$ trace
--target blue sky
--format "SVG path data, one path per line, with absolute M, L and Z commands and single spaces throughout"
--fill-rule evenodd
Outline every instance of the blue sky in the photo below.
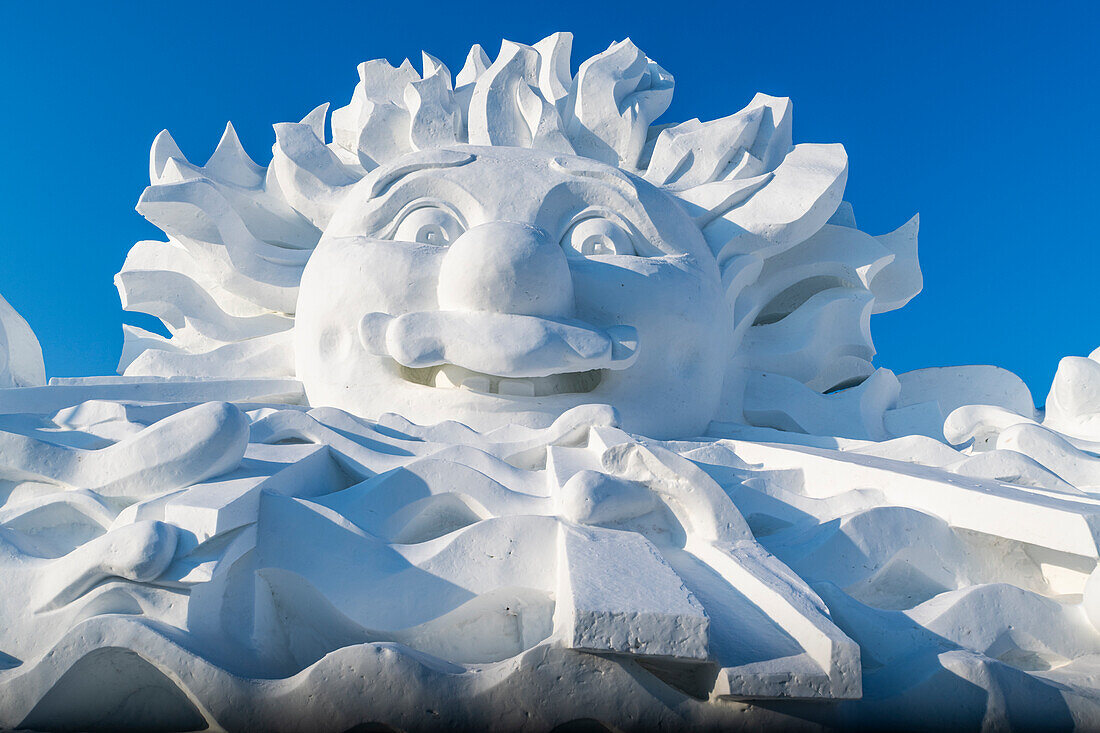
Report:
M 1059 358 L 1100 347 L 1096 217 L 1100 213 L 1099 58 L 1095 38 L 1100 21 L 1097 3 L 690 2 L 418 3 L 224 3 L 191 0 L 185 3 L 4 3 L 0 11 L 0 132 L 5 170 L 0 178 L 0 290 L 40 335 L 49 376 L 112 373 L 120 353 L 122 320 L 148 327 L 150 320 L 121 312 L 112 280 L 132 242 L 161 236 L 132 209 L 147 181 L 147 152 L 155 133 L 167 127 L 192 161 L 201 162 L 211 153 L 227 120 L 232 120 L 246 148 L 259 163 L 268 162 L 275 122 L 296 121 L 321 101 L 346 104 L 356 80 L 355 65 L 366 58 L 415 59 L 425 48 L 457 70 L 470 44 L 480 42 L 494 55 L 502 37 L 529 43 L 560 29 L 574 32 L 574 64 L 626 35 L 676 76 L 676 95 L 665 120 L 710 119 L 737 111 L 757 91 L 794 98 L 796 142 L 843 142 L 851 158 L 848 191 L 862 229 L 874 234 L 890 231 L 919 210 L 925 291 L 903 310 L 873 319 L 878 364 L 900 372 L 925 366 L 992 362 L 1021 374 L 1041 404 Z

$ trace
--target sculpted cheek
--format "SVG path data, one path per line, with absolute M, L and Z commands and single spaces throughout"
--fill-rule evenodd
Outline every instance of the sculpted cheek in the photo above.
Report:
M 728 326 L 728 311 L 718 283 L 680 261 L 663 258 L 626 258 L 608 257 L 571 262 L 578 310 L 610 317 L 618 315 L 644 318 L 650 325 L 685 328 L 692 332 L 715 330 Z
M 356 288 L 362 291 L 364 299 L 373 305 L 373 310 L 395 314 L 421 309 L 436 307 L 436 285 L 438 281 L 439 269 L 445 249 L 440 247 L 416 246 L 405 243 L 382 241 L 371 241 L 370 245 L 358 253 L 354 260 L 362 277 Z M 333 263 L 336 267 L 345 266 L 350 263 Z
M 633 326 L 638 330 L 639 356 L 635 367 L 615 377 L 613 383 L 616 389 L 632 394 L 660 393 L 676 393 L 668 398 L 680 406 L 699 399 L 698 411 L 707 412 L 710 400 L 715 399 L 730 357 L 729 337 L 731 330 L 729 310 L 718 283 L 690 266 L 690 261 L 680 258 L 615 258 L 607 257 L 571 262 L 579 317 L 607 323 L 620 323 Z
M 343 332 L 335 326 L 322 328 L 317 338 L 317 349 L 320 356 L 325 359 L 342 359 L 350 356 L 349 349 L 351 339 L 347 338 L 347 331 Z
M 594 319 L 598 317 L 614 319 L 616 315 L 632 314 L 655 309 L 656 304 L 649 299 L 665 301 L 668 294 L 661 295 L 663 279 L 660 268 L 650 261 L 639 258 L 609 258 L 570 260 L 570 267 L 573 277 L 576 302 L 579 313 Z M 625 267 L 627 259 L 636 260 Z

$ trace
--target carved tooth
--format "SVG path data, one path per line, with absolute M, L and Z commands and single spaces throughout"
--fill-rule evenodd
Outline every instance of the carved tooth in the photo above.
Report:
M 528 397 L 535 397 L 535 386 L 532 381 L 525 379 L 501 379 L 498 388 L 499 394 L 504 395 Z
M 458 386 L 449 376 L 444 369 L 439 369 L 435 375 L 434 386 L 438 388 L 444 388 L 451 389 L 458 388 Z
M 559 387 L 561 380 L 561 375 L 549 375 L 551 376 L 537 378 L 528 380 L 533 386 L 535 396 L 551 396 L 561 393 Z
M 462 383 L 462 388 L 471 391 L 480 393 L 489 394 L 491 382 L 488 376 L 472 376 L 465 379 Z

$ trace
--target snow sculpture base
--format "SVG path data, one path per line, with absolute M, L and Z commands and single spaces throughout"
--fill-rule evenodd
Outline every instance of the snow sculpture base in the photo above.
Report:
M 19 583 L 1 609 L 12 622 L 0 635 L 9 671 L 0 673 L 5 726 L 55 728 L 90 721 L 195 728 L 207 725 L 271 729 L 325 699 L 336 711 L 331 722 L 311 714 L 314 725 L 339 726 L 364 710 L 387 710 L 379 722 L 409 724 L 427 708 L 455 724 L 489 724 L 504 706 L 550 723 L 614 709 L 641 684 L 669 688 L 632 701 L 649 719 L 669 694 L 706 721 L 708 697 L 851 698 L 860 696 L 859 650 L 832 622 L 812 591 L 759 547 L 722 487 L 692 462 L 657 444 L 647 445 L 618 430 L 607 406 L 577 407 L 543 430 L 509 428 L 482 435 L 453 422 L 423 429 L 392 415 L 375 424 L 336 410 L 254 406 L 245 414 L 230 404 L 92 400 L 64 408 L 51 417 L 10 416 L 0 437 L 5 446 L 2 471 L 16 486 L 0 517 L 7 529 L 4 576 Z M 94 383 L 41 388 L 59 401 L 119 385 Z M 226 390 L 225 382 L 163 383 L 157 387 L 170 394 Z M 618 681 L 593 693 L 589 705 L 570 691 L 591 676 Z M 166 701 L 157 712 L 126 706 L 153 690 Z M 371 679 L 369 696 L 354 692 L 365 683 L 346 666 Z M 477 703 L 486 685 L 503 691 Z M 138 394 L 154 382 L 130 385 Z M 378 700 L 363 709 L 353 699 Z
M 271 395 L 272 384 L 143 380 L 129 386 L 142 401 L 94 400 L 97 391 L 124 389 L 118 379 L 85 383 L 0 391 L 0 404 L 16 404 L 28 391 L 67 404 L 51 416 L 0 415 L 5 485 L 1 569 L 11 589 L 0 602 L 3 615 L 0 726 L 48 730 L 123 725 L 164 730 L 345 730 L 366 722 L 413 730 L 428 723 L 473 728 L 546 730 L 579 719 L 625 730 L 639 723 L 687 729 L 902 723 L 945 695 L 961 703 L 939 711 L 943 727 L 978 727 L 989 718 L 1027 726 L 1056 714 L 1079 723 L 1098 720 L 1090 680 L 1100 641 L 1082 606 L 1074 606 L 1096 562 L 1100 501 L 1079 492 L 1054 492 L 959 476 L 967 455 L 923 437 L 816 447 L 823 439 L 775 432 L 771 443 L 716 436 L 672 443 L 637 439 L 617 429 L 609 407 L 577 407 L 544 429 L 506 428 L 482 435 L 454 422 L 421 428 L 394 415 L 368 422 L 331 408 L 200 401 L 233 388 Z M 100 477 L 99 486 L 74 490 L 82 470 Z M 192 402 L 149 401 L 154 389 Z

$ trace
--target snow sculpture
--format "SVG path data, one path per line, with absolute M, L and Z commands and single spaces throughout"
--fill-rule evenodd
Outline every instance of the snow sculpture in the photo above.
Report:
M 277 124 L 272 164 L 264 171 L 244 155 L 231 126 L 205 167 L 190 166 L 165 132 L 153 143 L 150 183 L 137 209 L 169 234 L 169 243 L 136 244 L 117 280 L 126 307 L 161 317 L 173 336 L 167 340 L 128 327 L 122 366 L 126 375 L 257 376 L 298 376 L 311 403 L 340 407 L 372 419 L 392 410 L 421 423 L 453 418 L 482 429 L 513 423 L 542 428 L 571 406 L 597 401 L 615 406 L 627 430 L 668 437 L 701 434 L 712 419 L 740 421 L 744 384 L 762 373 L 786 377 L 818 393 L 858 383 L 873 371 L 869 315 L 900 307 L 920 290 L 915 221 L 876 239 L 856 229 L 849 205 L 840 206 L 848 163 L 841 145 L 793 144 L 791 102 L 758 94 L 745 109 L 721 120 L 652 126 L 671 101 L 672 77 L 627 40 L 569 71 L 570 35 L 557 34 L 532 47 L 506 42 L 493 63 L 475 46 L 454 81 L 445 65 L 426 54 L 423 74 L 378 60 L 363 64 L 351 104 L 332 113 L 333 141 L 326 143 L 326 104 L 297 124 Z
M 118 376 L 45 380 L 39 345 L 25 322 L 0 299 L 0 728 L 300 730 L 466 728 L 550 730 L 559 725 L 681 729 L 916 725 L 951 729 L 1098 725 L 1100 712 L 1094 666 L 1100 652 L 1100 493 L 1100 353 L 1064 359 L 1043 411 L 1017 377 L 994 367 L 931 368 L 899 375 L 872 366 L 870 315 L 901 307 L 921 289 L 915 220 L 877 238 L 859 231 L 843 194 L 848 161 L 840 145 L 793 144 L 790 101 L 758 94 L 741 112 L 709 123 L 654 124 L 671 100 L 672 77 L 627 40 L 570 70 L 568 33 L 528 46 L 506 42 L 493 62 L 475 45 L 458 75 L 425 54 L 422 72 L 376 60 L 362 65 L 351 103 L 328 116 L 327 105 L 277 129 L 271 164 L 263 168 L 246 156 L 230 126 L 206 166 L 190 165 L 165 131 L 155 140 L 140 211 L 168 234 L 168 241 L 135 244 L 117 280 L 124 307 L 161 317 L 170 338 L 128 327 Z

